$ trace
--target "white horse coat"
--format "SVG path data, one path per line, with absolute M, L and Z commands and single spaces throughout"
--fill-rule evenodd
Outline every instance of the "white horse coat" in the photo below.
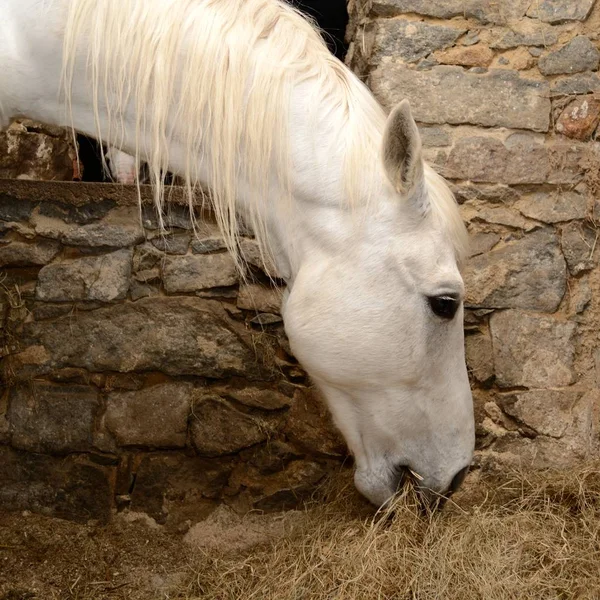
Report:
M 282 311 L 292 350 L 323 393 L 356 461 L 356 486 L 378 506 L 393 496 L 407 468 L 419 475 L 418 487 L 438 495 L 458 487 L 472 458 L 474 443 L 473 409 L 464 356 L 462 318 L 463 284 L 456 264 L 464 250 L 466 232 L 447 184 L 422 161 L 420 137 L 407 103 L 401 103 L 388 118 L 365 87 L 343 64 L 329 54 L 319 35 L 295 10 L 275 0 L 3 0 L 0 28 L 0 126 L 19 115 L 77 129 L 148 163 L 158 206 L 162 204 L 161 173 L 170 170 L 185 179 L 191 200 L 198 185 L 209 185 L 219 225 L 235 258 L 238 214 L 252 226 L 266 255 L 271 255 L 289 285 Z

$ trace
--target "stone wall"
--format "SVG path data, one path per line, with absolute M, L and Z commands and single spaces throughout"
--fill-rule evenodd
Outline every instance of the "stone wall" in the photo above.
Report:
M 240 509 L 289 507 L 312 492 L 327 470 L 340 462 L 346 450 L 288 348 L 279 313 L 281 290 L 261 271 L 254 239 L 244 237 L 240 245 L 250 268 L 247 282 L 240 282 L 221 237 L 207 215 L 203 215 L 198 237 L 193 237 L 187 211 L 175 193 L 167 221 L 168 235 L 161 236 L 149 201 L 140 224 L 136 190 L 107 184 L 55 183 L 4 180 L 0 182 L 0 260 L 2 391 L 0 398 L 0 508 L 29 509 L 78 520 L 108 520 L 113 510 L 129 507 L 176 528 L 207 514 L 221 501 Z
M 427 159 L 452 183 L 472 237 L 472 255 L 464 271 L 467 286 L 466 347 L 477 412 L 479 462 L 507 461 L 538 466 L 565 466 L 577 460 L 600 457 L 598 432 L 600 427 L 599 380 L 600 270 L 598 266 L 598 219 L 600 215 L 600 144 L 597 140 L 600 117 L 600 36 L 600 3 L 589 0 L 358 0 L 351 2 L 353 42 L 347 59 L 387 108 L 408 97 L 422 133 Z

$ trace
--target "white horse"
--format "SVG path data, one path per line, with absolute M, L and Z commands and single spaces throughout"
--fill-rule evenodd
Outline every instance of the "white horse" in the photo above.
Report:
M 388 118 L 363 84 L 327 50 L 318 33 L 297 11 L 276 0 L 3 0 L 0 27 L 0 101 L 3 127 L 17 115 L 75 128 L 148 163 L 158 206 L 163 202 L 161 174 L 169 170 L 185 179 L 191 201 L 198 186 L 208 185 L 218 222 L 235 258 L 238 214 L 252 226 L 265 253 L 271 255 L 288 285 L 283 304 L 285 327 L 293 351 L 324 395 L 335 420 L 356 460 L 356 488 L 378 506 L 393 496 L 408 468 L 417 475 L 415 484 L 428 496 L 453 491 L 463 480 L 474 451 L 474 417 L 463 347 L 463 283 L 457 266 L 466 246 L 466 233 L 455 202 L 445 182 L 423 162 L 419 134 L 406 101 L 395 108 Z

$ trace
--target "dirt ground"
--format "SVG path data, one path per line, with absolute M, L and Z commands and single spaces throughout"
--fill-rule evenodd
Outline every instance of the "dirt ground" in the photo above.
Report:
M 247 600 L 390 599 L 499 599 L 600 600 L 600 471 L 596 464 L 577 471 L 540 474 L 514 473 L 488 479 L 472 473 L 465 489 L 454 496 L 443 510 L 431 515 L 420 512 L 410 489 L 401 496 L 391 512 L 378 516 L 354 491 L 347 475 L 327 483 L 305 510 L 265 515 L 256 513 L 240 516 L 223 507 L 184 533 L 170 533 L 143 514 L 119 513 L 108 527 L 80 525 L 29 513 L 0 515 L 0 600 L 180 599 Z

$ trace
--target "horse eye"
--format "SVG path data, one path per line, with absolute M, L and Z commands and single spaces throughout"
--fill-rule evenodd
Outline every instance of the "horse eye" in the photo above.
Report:
M 428 299 L 429 305 L 434 314 L 444 319 L 451 320 L 455 315 L 461 302 L 456 298 L 449 296 L 439 296 L 437 297 L 429 297 Z

